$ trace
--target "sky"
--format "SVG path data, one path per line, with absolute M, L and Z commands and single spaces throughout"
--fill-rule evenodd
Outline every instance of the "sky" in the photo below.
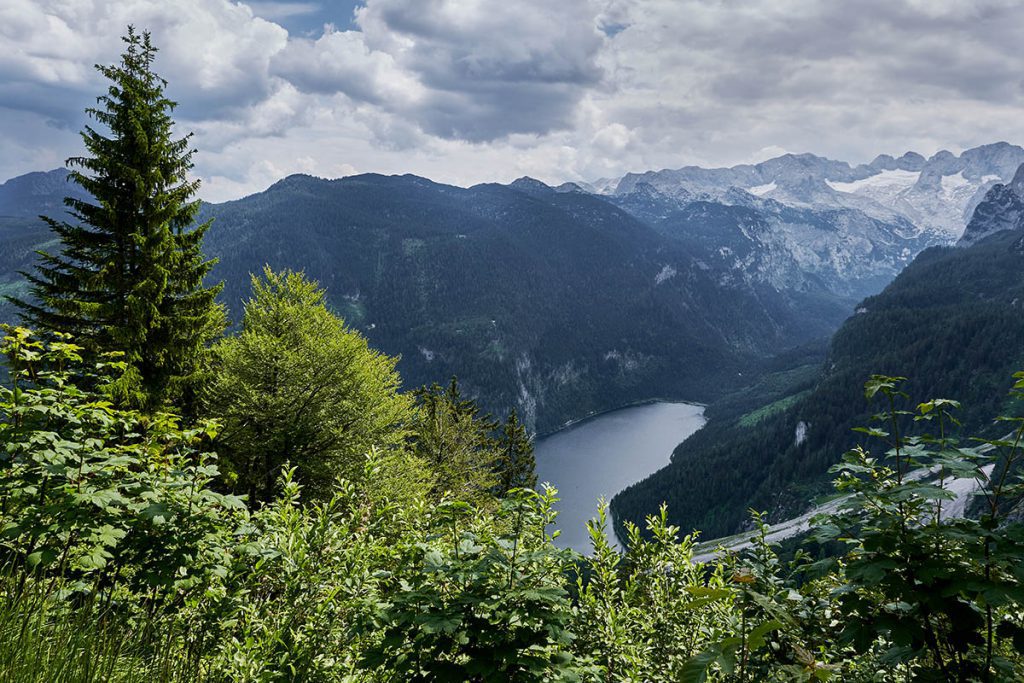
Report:
M 446 183 L 508 182 L 525 174 L 552 183 L 615 177 L 631 171 L 755 162 L 787 152 L 810 152 L 859 164 L 881 153 L 954 151 L 1001 140 L 1024 143 L 1024 1 L 1015 0 L 287 0 L 2 0 L 0 9 L 0 179 L 56 167 L 81 150 L 78 132 L 88 122 L 83 112 L 106 87 L 93 65 L 117 61 L 126 24 L 149 30 L 160 51 L 154 68 L 167 80 L 180 132 L 193 132 L 202 198 L 218 202 L 257 192 L 292 172 L 337 177 L 366 172 L 419 174 Z

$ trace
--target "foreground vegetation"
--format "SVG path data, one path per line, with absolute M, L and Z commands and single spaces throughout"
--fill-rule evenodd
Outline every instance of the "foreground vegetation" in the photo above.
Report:
M 39 340 L 18 328 L 3 340 L 14 383 L 0 392 L 0 440 L 4 445 L 0 550 L 7 571 L 0 587 L 0 678 L 17 681 L 239 681 L 537 681 L 978 680 L 1012 680 L 1024 674 L 1024 528 L 1010 517 L 1022 489 L 1014 472 L 1024 434 L 1024 420 L 1007 420 L 1008 439 L 963 446 L 952 436 L 958 404 L 936 400 L 902 411 L 897 379 L 876 377 L 867 385 L 868 396 L 881 401 L 880 423 L 865 431 L 890 445 L 883 456 L 854 448 L 835 469 L 838 489 L 850 496 L 840 512 L 817 523 L 815 541 L 842 544 L 841 556 L 816 562 L 801 554 L 785 565 L 763 540 L 749 553 L 701 565 L 692 560 L 693 541 L 668 524 L 665 511 L 648 519 L 645 535 L 631 525 L 625 554 L 606 544 L 604 508 L 591 524 L 592 552 L 587 558 L 557 547 L 552 536 L 554 490 L 511 489 L 498 496 L 477 489 L 468 503 L 437 487 L 429 465 L 417 467 L 418 479 L 405 478 L 400 458 L 373 448 L 353 475 L 308 498 L 291 464 L 281 470 L 274 496 L 260 505 L 231 494 L 210 447 L 219 437 L 213 424 L 184 427 L 179 417 L 116 407 L 99 389 L 125 365 L 113 360 L 88 369 L 72 342 Z M 943 517 L 941 506 L 954 497 L 945 486 L 954 477 L 976 480 L 985 510 L 977 520 Z M 915 423 L 930 433 L 904 436 Z M 929 467 L 934 477 L 910 476 Z

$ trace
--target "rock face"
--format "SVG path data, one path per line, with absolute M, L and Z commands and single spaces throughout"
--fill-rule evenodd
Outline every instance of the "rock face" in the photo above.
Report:
M 991 234 L 1006 230 L 1024 230 L 1024 164 L 1022 164 L 1011 182 L 1007 184 L 995 184 L 986 194 L 983 200 L 977 207 L 958 244 L 962 246 L 970 245 Z
M 687 191 L 677 191 L 674 196 L 662 193 L 649 183 L 637 183 L 629 193 L 612 196 L 608 199 L 662 233 L 681 242 L 710 269 L 720 273 L 721 282 L 763 283 L 779 291 L 818 291 L 855 300 L 878 292 L 919 252 L 934 242 L 907 220 L 895 214 L 881 220 L 859 209 L 855 203 L 813 209 L 808 201 L 785 203 L 779 200 L 759 197 L 738 189 L 724 193 L 717 201 L 698 199 Z M 809 199 L 816 192 L 830 191 L 819 181 L 811 179 L 797 183 L 792 192 Z
M 714 169 L 691 167 L 625 175 L 616 182 L 604 180 L 591 186 L 596 192 L 614 195 L 630 194 L 643 182 L 670 197 L 726 201 L 734 189 L 791 206 L 821 210 L 854 209 L 878 220 L 889 221 L 900 218 L 913 225 L 935 243 L 951 243 L 960 237 L 974 209 L 991 187 L 998 182 L 1007 183 L 1024 160 L 1024 148 L 1003 141 L 966 150 L 958 156 L 944 149 L 927 159 L 912 151 L 897 158 L 882 154 L 870 163 L 857 166 L 808 154 L 788 154 L 757 164 Z

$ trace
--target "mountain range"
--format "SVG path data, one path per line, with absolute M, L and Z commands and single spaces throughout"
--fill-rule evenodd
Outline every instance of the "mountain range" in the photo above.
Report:
M 831 339 L 824 359 L 791 354 L 768 361 L 746 386 L 716 401 L 707 410 L 708 424 L 674 450 L 670 465 L 615 497 L 611 503 L 617 522 L 640 521 L 663 501 L 667 503 L 672 522 L 684 530 L 701 529 L 711 538 L 733 534 L 749 525 L 748 509 L 764 510 L 773 522 L 804 511 L 815 496 L 830 491 L 828 469 L 845 451 L 864 439 L 852 429 L 867 425 L 880 407 L 867 403 L 862 386 L 872 373 L 906 377 L 907 406 L 934 398 L 950 398 L 962 401 L 957 433 L 1001 436 L 1006 428 L 992 422 L 995 415 L 1024 412 L 1008 395 L 1013 373 L 1024 369 L 1024 207 L 1024 164 L 1011 183 L 993 185 L 978 204 L 959 245 L 925 249 L 883 292 L 865 299 Z M 922 424 L 907 424 L 902 428 L 920 431 Z
M 730 204 L 749 202 L 749 196 L 775 200 L 788 206 L 821 209 L 829 208 L 858 210 L 874 218 L 888 222 L 901 219 L 938 241 L 953 241 L 961 235 L 976 206 L 995 183 L 1008 183 L 1024 160 L 1024 148 L 1003 141 L 966 150 L 959 155 L 943 150 L 927 158 L 915 152 L 908 152 L 897 158 L 881 154 L 870 163 L 855 166 L 809 154 L 788 154 L 756 164 L 713 169 L 694 167 L 629 174 L 617 179 L 603 180 L 587 187 L 592 191 L 609 195 L 629 194 L 642 184 L 649 184 L 658 192 L 685 200 L 706 199 Z
M 848 305 L 825 290 L 784 292 L 757 281 L 728 281 L 680 244 L 603 198 L 583 193 L 561 193 L 532 182 L 456 188 L 413 176 L 358 176 L 330 181 L 301 175 L 288 177 L 261 193 L 232 202 L 202 207 L 202 218 L 214 218 L 204 249 L 219 260 L 212 277 L 225 282 L 223 300 L 236 321 L 249 290 L 249 275 L 264 267 L 301 269 L 327 288 L 332 307 L 381 350 L 401 356 L 400 371 L 409 388 L 459 375 L 465 390 L 497 414 L 515 406 L 533 428 L 544 432 L 586 414 L 653 397 L 709 399 L 759 358 L 828 333 L 845 315 Z M 46 226 L 20 212 L 3 223 L 4 293 L 25 294 L 17 270 L 31 267 L 34 247 L 54 248 Z M 56 200 L 38 188 L 66 189 L 57 172 L 17 183 L 49 210 Z M 31 202 L 0 204 L 0 214 Z
M 248 275 L 266 264 L 304 270 L 326 287 L 333 308 L 381 349 L 401 356 L 400 371 L 410 387 L 458 375 L 468 390 L 497 414 L 515 405 L 541 433 L 594 412 L 656 397 L 711 401 L 742 385 L 767 357 L 829 337 L 861 299 L 881 291 L 923 248 L 953 242 L 963 230 L 953 228 L 953 218 L 979 202 L 984 193 L 1011 181 L 1024 156 L 1022 148 L 1000 142 L 953 155 L 883 157 L 861 167 L 808 155 L 787 155 L 760 164 L 723 169 L 688 168 L 629 175 L 599 184 L 551 187 L 533 179 L 460 188 L 413 176 L 361 175 L 333 181 L 300 175 L 285 178 L 264 191 L 229 203 L 203 205 L 202 216 L 216 219 L 205 246 L 219 261 L 213 276 L 225 282 L 224 301 L 236 321 L 248 291 Z M 0 186 L 0 294 L 26 294 L 18 271 L 32 267 L 35 248 L 56 248 L 38 213 L 60 214 L 62 196 L 77 192 L 62 170 L 24 175 Z M 0 305 L 0 319 L 12 319 L 12 308 Z

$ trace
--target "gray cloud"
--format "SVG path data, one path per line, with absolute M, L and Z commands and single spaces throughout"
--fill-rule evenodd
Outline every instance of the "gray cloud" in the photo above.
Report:
M 1024 142 L 1024 55 L 1019 46 L 1024 4 L 1016 0 L 760 0 L 520 0 L 365 0 L 348 29 L 289 35 L 276 21 L 317 21 L 333 3 L 262 1 L 248 5 L 230 0 L 7 0 L 0 7 L 0 34 L 7 47 L 0 56 L 0 177 L 35 169 L 38 160 L 70 156 L 69 141 L 83 121 L 81 111 L 102 87 L 91 64 L 115 59 L 125 23 L 151 28 L 162 50 L 157 64 L 180 103 L 179 119 L 197 132 L 199 170 L 215 200 L 258 189 L 277 173 L 415 172 L 453 182 L 504 180 L 526 173 L 554 182 L 694 163 L 731 164 L 782 151 L 806 151 L 863 162 L 879 153 L 964 147 L 1000 139 Z
M 309 93 L 344 95 L 358 101 L 372 103 L 416 123 L 424 132 L 444 138 L 483 142 L 518 133 L 542 134 L 571 126 L 576 107 L 588 89 L 600 83 L 603 75 L 596 59 L 606 40 L 597 27 L 596 8 L 584 0 L 564 0 L 558 3 L 534 0 L 514 4 L 488 3 L 471 4 L 444 0 L 371 0 L 356 13 L 360 31 L 331 31 L 316 40 L 295 38 L 272 61 L 271 72 Z

